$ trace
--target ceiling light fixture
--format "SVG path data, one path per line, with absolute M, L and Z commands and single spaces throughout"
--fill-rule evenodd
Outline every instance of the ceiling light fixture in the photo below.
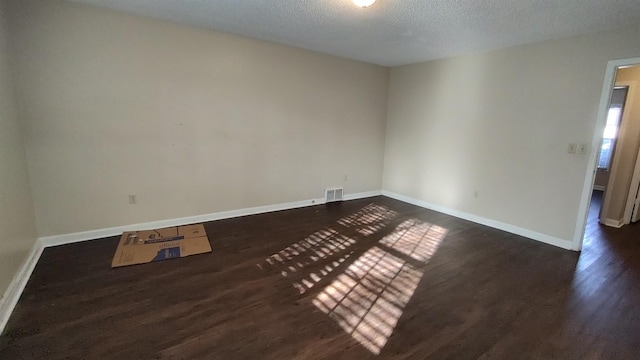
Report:
M 360 7 L 365 8 L 373 4 L 376 0 L 353 0 L 353 1 L 356 5 Z

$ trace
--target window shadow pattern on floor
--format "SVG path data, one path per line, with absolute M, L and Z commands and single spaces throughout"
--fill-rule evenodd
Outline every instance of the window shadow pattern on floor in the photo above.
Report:
M 266 262 L 273 267 L 279 269 L 282 276 L 290 279 L 300 295 L 306 293 L 338 269 L 342 270 L 331 283 L 318 293 L 312 302 L 317 308 L 330 317 L 348 334 L 373 354 L 378 355 L 386 344 L 423 276 L 425 266 L 434 254 L 447 234 L 447 229 L 418 219 L 406 219 L 391 230 L 387 229 L 398 214 L 384 206 L 373 203 L 337 221 L 337 226 L 323 229 L 267 258 Z M 355 256 L 353 249 L 359 238 L 372 236 L 384 229 L 389 232 L 349 264 L 345 261 Z M 345 235 L 350 232 L 360 234 L 359 237 Z
M 377 355 L 386 344 L 419 283 L 424 271 L 421 267 L 431 258 L 446 235 L 447 229 L 413 219 L 404 222 L 398 226 L 394 232 L 387 236 L 357 259 L 313 300 L 313 304 L 336 321 L 341 328 L 372 353 Z
M 372 203 L 356 212 L 338 220 L 337 226 L 325 228 L 310 235 L 306 238 L 283 249 L 267 258 L 266 262 L 272 267 L 279 269 L 282 276 L 290 279 L 294 287 L 298 290 L 299 294 L 304 294 L 314 287 L 319 281 L 331 273 L 353 255 L 352 246 L 358 241 L 353 237 L 345 234 L 346 230 L 352 230 L 364 236 L 370 236 L 381 230 L 397 216 L 396 212 L 383 206 Z M 318 269 L 318 264 L 324 264 Z

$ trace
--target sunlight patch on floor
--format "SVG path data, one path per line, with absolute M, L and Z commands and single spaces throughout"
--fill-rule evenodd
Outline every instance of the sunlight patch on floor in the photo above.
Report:
M 302 240 L 295 244 L 291 245 L 266 259 L 267 264 L 281 268 L 281 275 L 292 279 L 293 285 L 301 295 L 310 289 L 325 276 L 350 257 L 352 253 L 348 248 L 357 242 L 356 241 L 329 228 L 317 232 Z M 328 260 L 328 258 L 333 258 L 325 266 L 315 272 L 306 271 L 306 267 L 313 265 L 321 260 Z
M 386 207 L 372 203 L 353 214 L 338 220 L 339 224 L 346 227 L 355 227 L 358 232 L 366 236 L 373 234 L 385 227 L 387 223 L 398 215 L 395 211 L 389 209 Z
M 285 248 L 266 259 L 268 264 L 279 269 L 282 276 L 290 279 L 294 287 L 298 290 L 299 294 L 303 294 L 328 275 L 353 254 L 349 247 L 355 244 L 355 240 L 331 228 L 326 228 L 312 234 L 306 238 Z M 384 206 L 372 203 L 351 214 L 340 219 L 336 222 L 345 228 L 352 228 L 356 231 L 366 236 L 370 235 L 382 229 L 391 220 L 397 216 L 397 212 L 391 210 Z M 321 268 L 310 271 L 307 268 L 319 264 L 325 264 Z M 263 265 L 257 264 L 260 269 Z
M 419 220 L 412 219 L 405 221 L 398 226 L 393 233 L 380 240 L 380 244 L 385 245 L 420 262 L 426 262 L 431 258 L 437 249 L 441 241 L 447 235 L 447 230 L 439 226 L 423 222 Z
M 417 220 L 412 219 L 403 222 L 391 234 L 380 240 L 378 246 L 374 246 L 357 259 L 313 300 L 313 304 L 319 309 L 333 318 L 343 330 L 375 355 L 379 354 L 387 342 L 418 285 L 423 273 L 421 268 L 434 254 L 447 233 L 447 229 Z
M 372 353 L 378 355 L 389 339 L 423 276 L 424 266 L 435 253 L 447 233 L 447 229 L 415 219 L 408 219 L 396 226 L 392 232 L 381 239 L 345 269 L 345 261 L 354 255 L 352 247 L 358 241 L 334 229 L 348 228 L 367 237 L 385 228 L 399 214 L 383 206 L 371 203 L 358 211 L 337 221 L 340 226 L 320 230 L 270 256 L 265 262 L 279 270 L 281 275 L 289 279 L 301 295 L 306 293 L 338 268 L 345 271 L 333 278 L 332 283 L 323 289 L 312 301 L 315 306 L 336 321 L 339 326 Z

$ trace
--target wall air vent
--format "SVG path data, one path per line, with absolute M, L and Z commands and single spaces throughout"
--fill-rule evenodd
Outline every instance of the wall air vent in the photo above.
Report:
M 343 201 L 343 188 L 333 188 L 331 189 L 326 189 L 325 195 L 325 199 L 326 203 L 336 202 L 341 201 Z

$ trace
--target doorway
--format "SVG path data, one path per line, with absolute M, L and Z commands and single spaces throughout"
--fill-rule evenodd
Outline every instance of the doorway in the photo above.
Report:
M 598 214 L 599 222 L 608 226 L 619 227 L 623 225 L 618 219 L 611 219 L 609 213 L 615 212 L 610 208 L 622 208 L 622 203 L 623 185 L 619 184 L 620 172 L 627 176 L 628 171 L 621 171 L 628 169 L 631 162 L 628 152 L 630 147 L 634 147 L 635 139 L 631 138 L 634 129 L 633 124 L 626 123 L 631 119 L 625 118 L 626 122 L 622 123 L 629 87 L 628 85 L 621 86 L 617 74 L 616 81 L 610 98 L 603 137 L 599 150 L 594 188 L 594 196 L 600 196 L 599 203 L 601 204 Z M 593 221 L 593 217 L 589 214 L 589 221 Z M 596 193 L 599 189 L 603 193 Z M 590 211 L 594 210 L 592 204 Z M 624 169 L 620 168 L 624 165 Z
M 587 221 L 587 228 L 597 226 L 602 218 L 601 214 L 602 206 L 609 183 L 613 159 L 620 130 L 625 104 L 629 87 L 627 86 L 614 86 L 608 108 L 605 128 L 602 141 L 599 150 L 596 173 Z
M 575 229 L 572 248 L 577 251 L 581 250 L 588 220 L 589 211 L 600 158 L 602 152 L 604 135 L 612 97 L 616 86 L 627 86 L 627 84 L 616 84 L 616 78 L 619 70 L 640 65 L 640 58 L 632 58 L 634 59 L 616 60 L 610 61 L 607 65 L 604 83 L 594 130 L 591 148 L 596 150 L 590 152 L 588 167 L 588 171 L 586 175 Z M 631 168 L 632 174 L 637 152 L 632 155 L 633 163 L 629 165 L 624 156 L 616 156 L 616 149 L 625 146 L 623 137 L 625 130 L 625 125 L 624 111 L 621 121 L 622 126 L 619 140 L 610 144 L 614 147 L 608 149 L 612 151 L 611 170 L 610 178 L 607 185 L 609 194 L 603 198 L 602 209 L 608 209 L 613 201 L 618 201 L 619 195 L 614 196 L 612 189 L 618 186 L 624 176 L 619 175 L 620 163 Z M 629 84 L 627 95 L 634 91 L 637 84 Z M 626 189 L 622 191 L 626 200 L 629 193 L 630 179 Z

